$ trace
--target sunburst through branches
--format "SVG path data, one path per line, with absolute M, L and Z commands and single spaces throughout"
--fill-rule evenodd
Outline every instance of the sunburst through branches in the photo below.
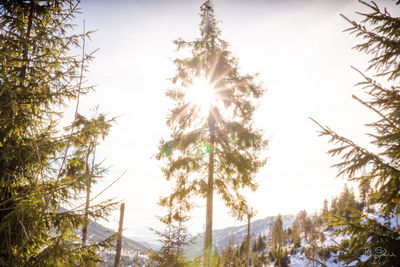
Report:
M 186 94 L 186 101 L 192 105 L 194 105 L 198 113 L 202 117 L 207 117 L 209 114 L 212 107 L 216 105 L 217 100 L 217 96 L 215 88 L 210 82 L 210 81 L 203 77 L 199 77 L 194 80 L 191 86 L 188 86 Z

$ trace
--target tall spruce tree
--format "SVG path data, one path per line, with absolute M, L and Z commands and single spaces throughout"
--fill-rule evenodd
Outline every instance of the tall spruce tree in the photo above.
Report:
M 259 153 L 268 145 L 260 130 L 253 128 L 253 116 L 255 109 L 254 100 L 262 96 L 265 90 L 255 82 L 255 77 L 251 75 L 240 75 L 237 60 L 228 50 L 228 43 L 220 38 L 221 33 L 217 25 L 212 2 L 208 0 L 201 6 L 201 21 L 200 26 L 201 36 L 190 42 L 179 39 L 175 41 L 178 50 L 185 49 L 190 51 L 190 57 L 179 58 L 174 61 L 178 73 L 172 79 L 172 88 L 166 93 L 175 103 L 167 118 L 167 124 L 171 130 L 171 138 L 161 141 L 160 150 L 157 158 L 166 162 L 163 171 L 167 180 L 175 179 L 183 175 L 187 180 L 189 191 L 194 193 L 206 199 L 206 223 L 204 247 L 204 266 L 209 266 L 212 243 L 212 213 L 214 192 L 220 195 L 226 206 L 230 208 L 235 215 L 246 211 L 246 200 L 239 190 L 246 187 L 254 191 L 257 187 L 254 176 L 257 171 L 265 164 L 265 160 L 259 158 Z
M 88 92 L 91 88 L 82 86 L 84 73 L 91 56 L 84 54 L 78 57 L 70 56 L 71 49 L 80 46 L 82 39 L 87 38 L 90 33 L 70 34 L 72 27 L 71 21 L 78 10 L 78 2 L 70 0 L 60 1 L 53 0 L 43 1 L 35 0 L 19 1 L 5 0 L 0 2 L 0 266 L 90 266 L 100 261 L 96 252 L 97 245 L 82 245 L 77 234 L 83 225 L 85 211 L 80 207 L 76 207 L 73 212 L 62 210 L 71 200 L 79 201 L 87 186 L 105 172 L 96 164 L 89 164 L 98 141 L 108 133 L 111 121 L 100 115 L 89 120 L 75 112 L 75 119 L 71 126 L 64 130 L 57 125 L 62 114 L 57 112 L 61 106 Z M 93 219 L 107 215 L 110 206 L 108 202 L 87 208 L 88 217 Z
M 400 266 L 400 229 L 398 225 L 392 223 L 395 217 L 400 216 L 400 151 L 399 147 L 400 135 L 400 88 L 398 84 L 400 73 L 400 34 L 399 30 L 400 18 L 392 16 L 386 8 L 379 7 L 376 3 L 359 1 L 371 12 L 358 13 L 362 18 L 360 22 L 343 17 L 352 25 L 347 31 L 364 40 L 354 48 L 370 56 L 369 66 L 367 72 L 375 71 L 375 78 L 371 78 L 369 75 L 357 70 L 362 76 L 362 80 L 359 84 L 366 95 L 365 101 L 356 96 L 352 97 L 370 110 L 376 113 L 379 119 L 368 124 L 371 129 L 369 136 L 376 149 L 368 150 L 357 143 L 338 134 L 328 127 L 321 126 L 321 136 L 330 136 L 330 141 L 338 145 L 328 152 L 334 156 L 339 155 L 343 159 L 335 165 L 339 170 L 339 175 L 346 174 L 350 180 L 359 182 L 362 191 L 365 187 L 374 188 L 373 192 L 369 197 L 369 202 L 377 207 L 380 215 L 354 210 L 350 220 L 342 216 L 333 216 L 333 220 L 337 234 L 343 234 L 349 236 L 348 240 L 344 239 L 338 248 L 340 253 L 339 259 L 346 264 L 355 262 L 357 266 Z M 360 258 L 362 254 L 367 257 Z

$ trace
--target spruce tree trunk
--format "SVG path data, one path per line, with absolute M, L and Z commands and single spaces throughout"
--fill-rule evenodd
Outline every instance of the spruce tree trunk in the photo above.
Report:
M 91 183 L 89 182 L 87 186 L 86 199 L 85 208 L 85 212 L 84 216 L 85 216 L 84 220 L 84 224 L 82 230 L 82 246 L 85 246 L 86 244 L 88 230 L 89 222 L 88 216 L 90 203 L 90 197 Z
M 250 265 L 250 223 L 251 217 L 249 213 L 248 215 L 248 219 L 247 236 L 247 267 L 251 266 Z
M 91 182 L 89 179 L 87 183 L 86 194 L 85 210 L 84 219 L 84 224 L 82 230 L 82 246 L 84 246 L 86 245 L 87 237 L 89 222 L 89 217 L 88 219 L 89 214 L 90 200 Z M 87 175 L 90 171 L 89 166 L 89 162 L 88 164 L 89 158 L 90 152 L 86 155 L 85 170 Z M 89 151 L 91 150 L 89 147 Z
M 207 192 L 206 218 L 206 228 L 204 241 L 203 262 L 203 267 L 210 267 L 211 265 L 210 259 L 211 255 L 212 243 L 212 234 L 213 200 L 213 185 L 214 163 L 214 154 L 215 132 L 214 134 L 215 123 L 211 117 L 209 114 L 208 123 L 210 135 L 210 145 L 212 149 L 209 154 L 209 160 Z
M 26 36 L 26 40 L 24 44 L 23 57 L 23 64 L 21 74 L 21 78 L 24 79 L 25 79 L 26 75 L 26 70 L 29 63 L 28 62 L 28 49 L 29 41 L 31 33 L 33 16 L 33 10 L 35 3 L 35 1 L 33 0 L 30 1 L 29 12 L 28 23 Z
M 120 209 L 120 216 L 118 233 L 117 240 L 116 254 L 115 256 L 114 267 L 119 267 L 120 265 L 120 260 L 122 245 L 122 232 L 124 216 L 125 203 L 122 203 Z

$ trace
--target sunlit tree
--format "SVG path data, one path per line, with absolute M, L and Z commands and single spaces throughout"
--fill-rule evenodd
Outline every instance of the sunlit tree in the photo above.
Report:
M 235 261 L 234 256 L 235 256 L 234 251 L 235 250 L 232 239 L 231 239 L 226 247 L 222 252 L 222 261 L 224 265 L 224 266 L 228 266 L 230 267 L 234 266 Z
M 251 219 L 255 216 L 257 212 L 252 208 L 248 208 L 247 212 L 246 210 L 247 224 L 247 234 L 246 238 L 247 240 L 246 242 L 247 246 L 246 265 L 248 267 L 250 266 L 251 259 L 250 255 L 251 243 Z
M 43 1 L 35 0 L 19 1 L 5 0 L 0 2 L 0 266 L 92 266 L 100 261 L 95 244 L 82 245 L 79 235 L 85 216 L 84 205 L 75 207 L 73 211 L 63 209 L 72 201 L 79 202 L 87 187 L 106 171 L 94 162 L 94 150 L 98 143 L 109 131 L 112 122 L 102 115 L 87 119 L 78 113 L 77 103 L 74 122 L 64 130 L 59 123 L 62 114 L 58 112 L 62 106 L 73 100 L 79 100 L 79 96 L 86 94 L 92 88 L 83 86 L 85 69 L 91 57 L 85 53 L 81 43 L 91 33 L 73 34 L 71 21 L 78 10 L 78 2 L 70 0 L 60 1 L 53 0 Z M 87 217 L 91 219 L 105 216 L 110 210 L 110 202 L 94 206 L 89 206 L 86 211 Z M 71 49 L 81 48 L 84 55 L 76 57 L 71 55 Z
M 400 74 L 400 34 L 399 30 L 400 18 L 390 14 L 388 9 L 379 7 L 376 3 L 359 1 L 370 11 L 363 13 L 357 13 L 362 17 L 360 22 L 345 18 L 352 26 L 347 30 L 363 40 L 354 48 L 370 56 L 368 71 L 375 71 L 375 77 L 371 78 L 368 74 L 358 71 L 363 79 L 359 84 L 363 89 L 366 96 L 364 100 L 356 96 L 352 97 L 377 115 L 378 119 L 368 124 L 371 130 L 368 135 L 374 148 L 369 150 L 360 145 L 356 140 L 351 140 L 340 135 L 328 127 L 321 126 L 321 136 L 327 136 L 337 146 L 329 151 L 332 156 L 339 156 L 343 159 L 335 165 L 339 170 L 339 175 L 348 175 L 348 179 L 357 182 L 361 185 L 360 191 L 363 192 L 365 187 L 372 188 L 374 192 L 368 196 L 368 201 L 378 209 L 378 213 L 368 214 L 369 209 L 363 212 L 352 208 L 352 214 L 333 216 L 332 220 L 336 230 L 334 234 L 347 236 L 338 247 L 339 257 L 345 264 L 351 264 L 357 266 L 400 266 L 400 242 L 399 225 L 395 223 L 396 219 L 400 214 L 400 122 L 399 118 L 400 110 L 400 89 L 398 85 Z
M 166 215 L 159 218 L 160 222 L 166 227 L 162 231 L 154 230 L 161 244 L 161 248 L 158 250 L 149 250 L 148 254 L 152 262 L 158 266 L 163 267 L 175 267 L 192 266 L 189 262 L 189 260 L 185 258 L 184 249 L 191 243 L 192 239 L 187 229 L 187 223 L 190 218 L 189 214 L 193 207 L 193 204 L 187 197 L 185 188 L 180 188 L 175 190 L 171 195 L 160 199 L 159 204 L 162 207 L 167 208 L 168 211 Z M 183 182 L 180 186 L 184 185 Z
M 186 41 L 179 39 L 175 41 L 178 50 L 183 49 L 190 52 L 190 56 L 173 60 L 178 73 L 172 78 L 172 88 L 167 91 L 166 95 L 174 101 L 174 105 L 167 118 L 167 124 L 171 130 L 171 137 L 161 141 L 158 158 L 165 162 L 163 171 L 167 180 L 173 179 L 181 175 L 185 176 L 189 181 L 191 191 L 206 199 L 206 222 L 204 252 L 204 264 L 208 266 L 212 243 L 212 213 L 214 192 L 220 195 L 226 206 L 230 208 L 236 214 L 243 211 L 246 206 L 245 199 L 239 189 L 247 187 L 254 191 L 257 187 L 254 176 L 257 171 L 265 164 L 265 160 L 259 157 L 259 152 L 265 148 L 267 143 L 263 137 L 262 132 L 253 126 L 253 117 L 255 109 L 254 100 L 262 96 L 264 91 L 261 85 L 255 82 L 255 76 L 239 74 L 237 59 L 228 51 L 228 43 L 220 38 L 221 33 L 217 25 L 212 2 L 207 0 L 201 7 L 201 21 L 200 26 L 201 36 L 193 41 Z
M 284 256 L 284 247 L 283 249 L 284 243 L 284 237 L 283 224 L 282 219 L 280 214 L 276 217 L 272 230 L 272 243 L 271 250 L 272 254 L 276 260 L 276 265 L 280 267 L 282 266 L 282 265 L 281 261 Z
M 323 206 L 321 213 L 322 222 L 325 223 L 327 222 L 327 218 L 329 211 L 328 204 L 328 200 L 326 199 L 324 199 Z

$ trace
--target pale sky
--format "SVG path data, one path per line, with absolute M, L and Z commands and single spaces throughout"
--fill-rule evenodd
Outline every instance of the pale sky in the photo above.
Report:
M 231 51 L 238 58 L 242 73 L 260 73 L 258 81 L 263 82 L 268 91 L 260 101 L 255 123 L 260 128 L 264 129 L 266 137 L 270 140 L 269 148 L 264 154 L 270 159 L 257 176 L 260 185 L 258 191 L 247 195 L 249 201 L 258 212 L 256 219 L 279 214 L 294 214 L 303 209 L 312 212 L 319 210 L 325 198 L 330 199 L 341 191 L 344 178 L 335 178 L 337 171 L 329 166 L 337 162 L 325 153 L 331 146 L 327 144 L 327 139 L 316 136 L 318 127 L 310 121 L 309 116 L 363 145 L 367 143 L 364 124 L 374 118 L 373 114 L 351 98 L 352 93 L 362 96 L 360 89 L 352 86 L 362 78 L 351 69 L 352 65 L 364 70 L 366 65 L 366 56 L 350 48 L 358 43 L 354 37 L 342 32 L 348 25 L 339 14 L 342 13 L 352 18 L 356 18 L 354 11 L 364 8 L 356 1 L 331 1 L 215 0 L 215 13 L 221 22 L 222 37 L 231 44 Z M 127 235 L 137 239 L 149 227 L 160 227 L 156 216 L 165 214 L 157 205 L 158 198 L 170 192 L 169 184 L 165 182 L 160 169 L 160 162 L 151 157 L 157 152 L 159 140 L 169 134 L 165 122 L 166 112 L 171 105 L 163 93 L 169 85 L 168 79 L 174 72 L 174 66 L 171 61 L 176 55 L 172 39 L 181 38 L 189 41 L 199 35 L 199 7 L 203 1 L 93 1 L 85 0 L 81 5 L 83 14 L 77 17 L 78 25 L 85 18 L 87 29 L 100 29 L 93 36 L 89 45 L 91 49 L 100 48 L 92 65 L 88 77 L 90 83 L 97 84 L 96 90 L 82 101 L 81 112 L 85 114 L 89 107 L 100 104 L 100 110 L 112 116 L 120 116 L 105 141 L 99 146 L 97 159 L 106 159 L 105 165 L 111 166 L 109 174 L 96 187 L 97 191 L 105 187 L 126 170 L 124 177 L 104 194 L 103 198 L 115 197 L 127 203 L 124 224 Z M 241 224 L 230 217 L 218 198 L 214 200 L 214 229 Z M 194 211 L 190 227 L 193 232 L 201 232 L 205 222 L 205 208 Z M 116 212 L 107 225 L 115 227 L 118 217 Z M 80 26 L 75 30 L 81 32 Z

